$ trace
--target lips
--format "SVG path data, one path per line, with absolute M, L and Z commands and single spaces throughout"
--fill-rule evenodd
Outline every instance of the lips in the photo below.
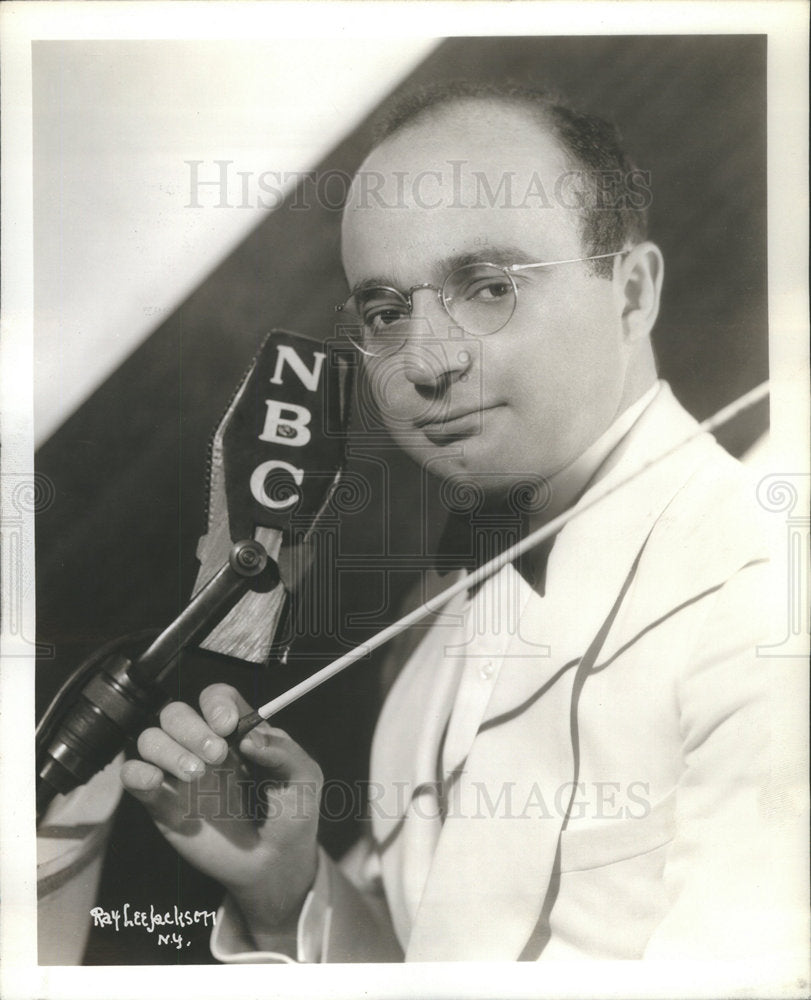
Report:
M 478 406 L 472 409 L 458 408 L 447 413 L 435 414 L 429 413 L 415 421 L 415 425 L 434 443 L 440 443 L 447 440 L 470 436 L 480 433 L 484 414 L 489 411 L 497 408 L 496 404 L 489 406 Z
M 445 412 L 438 408 L 433 412 L 429 411 L 424 415 L 416 418 L 414 422 L 415 426 L 422 428 L 428 426 L 442 426 L 451 422 L 473 416 L 477 416 L 484 411 L 493 408 L 489 406 L 477 406 L 465 408 L 461 407 Z

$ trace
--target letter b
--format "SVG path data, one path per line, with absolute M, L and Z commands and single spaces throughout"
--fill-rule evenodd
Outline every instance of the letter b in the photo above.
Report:
M 311 412 L 304 407 L 289 402 L 285 403 L 274 400 L 266 400 L 267 411 L 263 431 L 259 436 L 260 440 L 278 444 L 283 444 L 295 447 L 302 447 L 310 441 L 311 433 L 307 426 L 311 419 Z

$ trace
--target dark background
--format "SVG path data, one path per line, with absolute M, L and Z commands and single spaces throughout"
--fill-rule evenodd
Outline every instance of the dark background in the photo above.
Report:
M 204 528 L 205 463 L 208 438 L 262 335 L 278 325 L 324 339 L 332 334 L 332 305 L 346 295 L 338 251 L 339 213 L 318 205 L 310 190 L 307 211 L 296 211 L 289 202 L 262 223 L 41 448 L 35 469 L 52 480 L 56 500 L 36 519 L 38 640 L 54 648 L 37 666 L 37 705 L 40 712 L 68 671 L 103 642 L 131 631 L 166 624 L 186 605 L 196 572 L 195 545 Z M 660 244 L 666 261 L 665 292 L 655 339 L 662 374 L 691 413 L 702 419 L 767 376 L 765 36 L 637 37 L 448 39 L 419 67 L 405 86 L 443 78 L 511 79 L 559 88 L 578 106 L 615 120 L 636 163 L 652 175 L 651 237 Z M 299 635 L 289 665 L 264 671 L 198 655 L 179 670 L 177 695 L 191 701 L 211 681 L 228 679 L 258 705 L 396 617 L 397 601 L 425 564 L 440 522 L 419 474 L 383 439 L 363 433 L 356 417 L 348 467 L 370 484 L 369 494 L 333 510 L 325 528 L 325 554 L 300 601 Z M 216 908 L 220 890 L 177 859 L 134 802 L 124 798 L 105 864 L 99 903 L 107 908 L 179 902 L 185 907 Z M 351 783 L 366 776 L 368 748 L 379 699 L 374 665 L 362 662 L 277 718 L 321 762 L 327 778 Z M 148 934 L 119 935 L 101 930 L 92 932 L 86 963 L 210 962 L 205 931 L 183 952 L 159 950 Z M 332 152 L 317 170 L 354 170 L 369 142 L 368 121 Z M 725 430 L 722 442 L 739 455 L 767 428 L 765 404 Z M 341 817 L 324 823 L 321 840 L 334 855 L 349 845 L 357 827 L 350 810 L 335 806 Z

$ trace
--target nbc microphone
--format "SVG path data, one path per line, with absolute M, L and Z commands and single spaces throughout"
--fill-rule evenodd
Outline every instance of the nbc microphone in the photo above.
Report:
M 193 645 L 258 665 L 267 662 L 288 601 L 309 565 L 308 542 L 343 469 L 353 367 L 345 346 L 337 348 L 285 330 L 274 330 L 265 340 L 239 384 L 210 444 L 206 533 L 200 540 L 196 554 L 201 565 L 188 607 L 141 652 L 134 652 L 126 638 L 107 645 L 82 664 L 62 687 L 37 727 L 37 815 L 41 818 L 53 798 L 86 783 L 142 731 L 170 698 L 163 683 L 172 671 L 181 649 Z

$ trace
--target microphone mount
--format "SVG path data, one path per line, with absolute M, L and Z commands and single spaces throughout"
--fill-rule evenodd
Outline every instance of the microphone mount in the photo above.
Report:
M 66 794 L 86 782 L 114 759 L 123 746 L 149 725 L 154 716 L 171 697 L 160 684 L 171 671 L 181 651 L 209 632 L 249 589 L 262 592 L 276 588 L 280 581 L 279 568 L 258 541 L 248 539 L 237 542 L 230 550 L 228 560 L 173 622 L 139 655 L 132 660 L 119 651 L 111 653 L 83 688 L 77 700 L 65 714 L 56 734 L 38 762 L 37 814 L 40 818 L 57 794 Z

